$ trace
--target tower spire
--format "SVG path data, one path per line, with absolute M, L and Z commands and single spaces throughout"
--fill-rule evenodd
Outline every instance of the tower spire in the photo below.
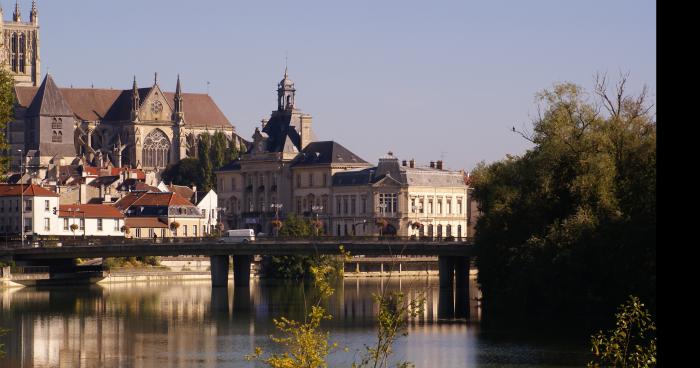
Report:
M 174 98 L 175 105 L 174 113 L 175 117 L 175 121 L 179 124 L 184 124 L 184 119 L 183 100 L 181 88 L 181 83 L 179 73 L 177 79 L 176 90 Z
M 158 82 L 158 74 L 156 71 L 154 74 L 154 84 L 155 86 Z
M 32 2 L 32 6 L 30 14 L 30 22 L 35 25 L 38 24 L 38 10 L 36 4 L 36 0 L 33 0 Z
M 134 75 L 133 85 L 132 90 L 132 104 L 131 115 L 132 121 L 137 121 L 139 113 L 140 101 L 139 93 L 136 80 L 136 76 Z
M 16 4 L 15 9 L 13 13 L 13 21 L 16 22 L 21 22 L 21 13 L 19 5 L 18 0 L 16 0 Z

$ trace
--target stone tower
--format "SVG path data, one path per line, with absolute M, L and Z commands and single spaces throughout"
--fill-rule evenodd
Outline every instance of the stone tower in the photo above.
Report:
M 2 7 L 0 5 L 0 33 L 3 37 L 0 40 L 1 49 L 0 54 L 0 65 L 11 73 L 19 86 L 38 86 L 41 81 L 40 62 L 40 46 L 39 33 L 38 12 L 36 1 L 32 1 L 32 7 L 30 13 L 29 22 L 23 22 L 19 2 L 20 1 L 16 0 L 13 16 L 11 21 L 5 21 Z

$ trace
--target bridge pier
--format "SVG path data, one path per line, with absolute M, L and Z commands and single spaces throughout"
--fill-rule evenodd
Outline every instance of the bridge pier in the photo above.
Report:
M 229 255 L 211 255 L 210 258 L 210 269 L 211 275 L 212 287 L 226 287 L 228 283 L 229 261 Z
M 454 257 L 444 256 L 438 256 L 439 274 L 439 287 L 438 310 L 438 319 L 450 319 L 454 318 L 454 292 L 453 288 L 454 284 Z
M 469 257 L 455 257 L 455 293 L 456 297 L 455 304 L 455 318 L 469 318 L 469 281 L 470 259 Z
M 250 279 L 250 273 L 252 260 L 252 256 L 248 255 L 234 255 L 233 258 L 234 284 L 235 287 L 249 287 Z
M 439 256 L 438 260 L 439 266 L 439 288 L 438 311 L 438 318 L 452 319 L 453 318 L 469 318 L 469 273 L 470 261 L 469 257 L 457 256 Z

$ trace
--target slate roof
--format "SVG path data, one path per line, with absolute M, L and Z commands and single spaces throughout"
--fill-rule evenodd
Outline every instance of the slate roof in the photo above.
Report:
M 301 138 L 291 121 L 292 117 L 292 113 L 280 113 L 278 114 L 273 114 L 265 126 L 262 131 L 268 135 L 267 142 L 267 150 L 270 152 L 293 152 L 295 147 L 297 151 L 301 150 Z
M 15 93 L 19 106 L 28 108 L 30 113 L 46 105 L 46 109 L 59 110 L 66 116 L 74 115 L 79 119 L 89 121 L 126 121 L 130 120 L 132 90 L 99 89 L 93 88 L 58 88 L 49 74 L 40 87 L 33 87 L 15 86 Z M 205 127 L 233 127 L 230 122 L 209 95 L 197 93 L 182 93 L 186 126 Z M 140 100 L 143 104 L 152 87 L 138 89 Z M 163 92 L 164 97 L 172 104 L 175 96 L 174 92 Z M 38 102 L 42 100 L 48 100 L 46 104 Z M 40 93 L 43 87 L 44 92 Z M 60 104 L 61 99 L 64 103 Z
M 340 164 L 347 164 L 368 165 L 370 164 L 340 144 L 334 141 L 319 141 L 309 143 L 299 154 L 292 163 L 293 166 L 321 165 Z
M 374 167 L 356 170 L 350 170 L 338 172 L 334 174 L 332 178 L 332 182 L 333 186 L 344 186 L 363 185 L 367 185 L 372 183 L 374 178 L 375 166 Z
M 51 75 L 47 74 L 37 91 L 36 94 L 28 108 L 27 112 L 27 116 L 73 116 L 73 112 L 63 96 L 60 90 L 56 85 Z
M 240 160 L 236 159 L 216 170 L 214 171 L 217 172 L 235 171 L 241 169 L 241 164 Z

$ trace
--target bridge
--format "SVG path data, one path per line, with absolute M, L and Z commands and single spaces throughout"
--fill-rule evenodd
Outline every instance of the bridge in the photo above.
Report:
M 0 259 L 12 260 L 35 265 L 48 265 L 51 273 L 52 268 L 64 270 L 76 258 L 199 255 L 209 256 L 212 287 L 227 287 L 230 258 L 233 257 L 234 288 L 249 288 L 251 263 L 254 255 L 271 256 L 300 255 L 327 255 L 340 254 L 340 244 L 351 255 L 380 256 L 415 255 L 438 256 L 440 294 L 449 299 L 443 304 L 453 304 L 457 310 L 468 309 L 468 283 L 470 260 L 476 253 L 471 239 L 461 239 L 446 241 L 439 240 L 391 237 L 324 237 L 306 238 L 260 238 L 248 243 L 222 243 L 216 238 L 176 238 L 144 239 L 105 238 L 83 239 L 45 240 L 31 242 L 29 246 L 22 247 L 19 243 L 0 244 Z M 453 298 L 455 288 L 457 292 L 457 299 Z

